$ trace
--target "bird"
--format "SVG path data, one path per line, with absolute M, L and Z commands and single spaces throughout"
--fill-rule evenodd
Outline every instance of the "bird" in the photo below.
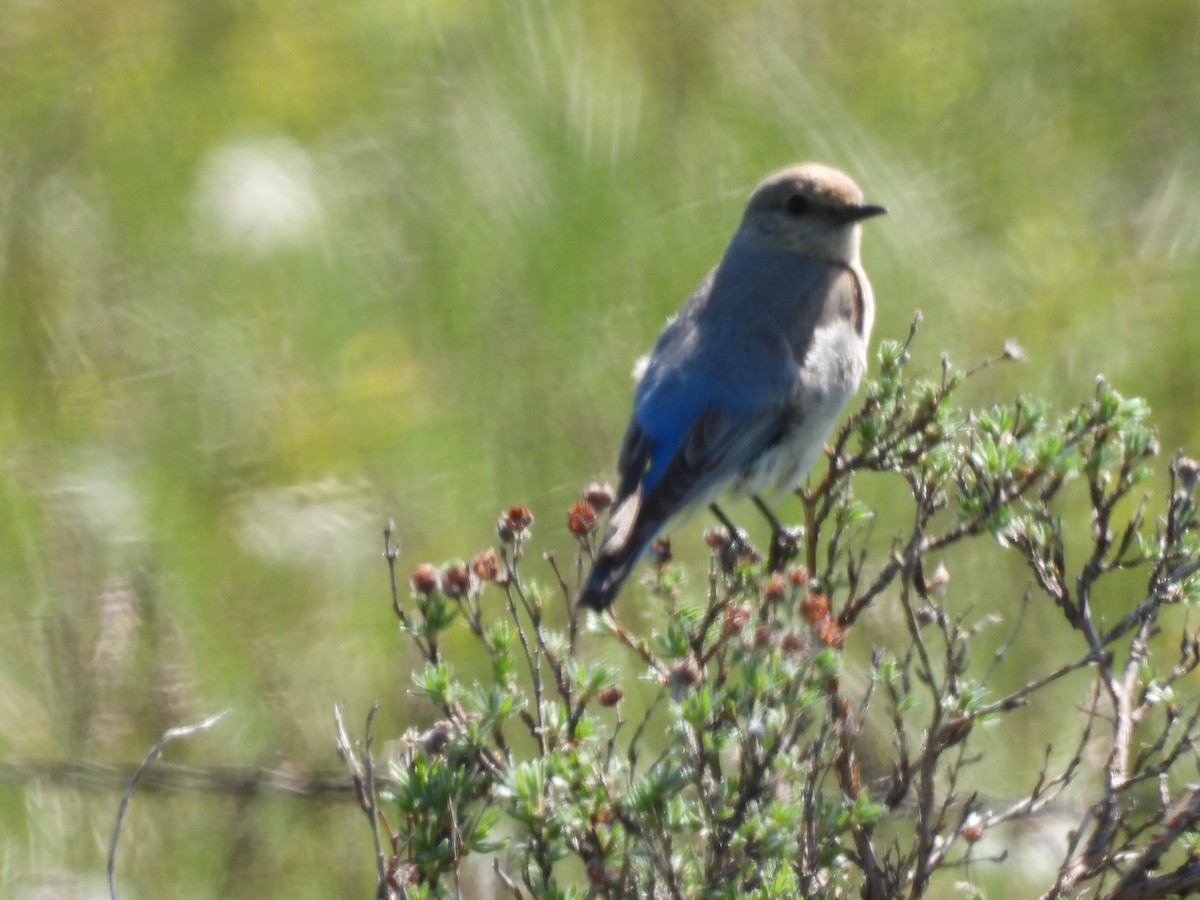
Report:
M 618 483 L 605 531 L 576 602 L 599 613 L 609 608 L 640 557 L 667 525 L 708 504 L 727 493 L 749 494 L 770 518 L 762 493 L 778 496 L 796 488 L 814 463 L 848 399 L 856 392 L 867 367 L 866 350 L 874 320 L 874 295 L 860 260 L 861 222 L 887 212 L 884 206 L 866 202 L 859 186 L 844 172 L 820 163 L 803 163 L 779 170 L 762 180 L 751 194 L 738 227 L 722 257 L 663 328 L 642 369 L 634 394 L 634 407 L 618 453 Z

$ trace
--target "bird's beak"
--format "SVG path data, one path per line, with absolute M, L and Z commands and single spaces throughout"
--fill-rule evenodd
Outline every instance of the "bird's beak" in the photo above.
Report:
M 843 213 L 846 223 L 858 222 L 873 217 L 885 214 L 888 212 L 887 208 L 881 205 L 867 203 L 864 203 L 844 208 Z

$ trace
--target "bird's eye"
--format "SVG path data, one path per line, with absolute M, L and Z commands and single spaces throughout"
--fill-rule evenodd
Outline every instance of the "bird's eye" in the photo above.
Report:
M 801 194 L 792 194 L 787 199 L 785 205 L 786 211 L 791 215 L 797 217 L 802 215 L 808 211 L 810 204 L 808 198 Z

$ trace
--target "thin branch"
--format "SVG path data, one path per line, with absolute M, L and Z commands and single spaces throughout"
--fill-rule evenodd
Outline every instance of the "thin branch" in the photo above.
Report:
M 120 802 L 110 843 L 107 864 L 108 884 L 112 900 L 117 900 L 118 896 L 115 871 L 117 849 L 124 817 L 133 794 L 142 776 L 159 756 L 168 742 L 181 738 L 188 737 L 212 727 L 229 713 L 227 709 L 193 725 L 167 729 L 146 756 L 132 777 Z
M 1166 876 L 1150 877 L 1148 873 L 1155 871 L 1164 855 L 1184 832 L 1195 828 L 1200 816 L 1200 788 L 1193 789 L 1167 813 L 1165 824 L 1142 851 L 1108 896 L 1109 900 L 1127 900 L 1190 893 L 1200 890 L 1200 863 L 1194 860 Z
M 370 751 L 370 731 L 373 718 L 379 707 L 377 701 L 372 706 L 367 718 L 363 751 L 361 758 L 356 754 L 346 731 L 341 704 L 334 704 L 334 714 L 336 733 L 335 742 L 338 752 L 349 771 L 355 787 L 358 801 L 369 821 L 373 839 L 377 866 L 377 892 L 382 894 L 386 891 L 387 863 L 380 840 L 378 826 L 379 812 L 377 806 L 373 770 Z

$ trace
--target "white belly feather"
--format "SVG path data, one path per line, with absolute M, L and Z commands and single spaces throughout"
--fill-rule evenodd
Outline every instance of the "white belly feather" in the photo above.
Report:
M 866 368 L 866 347 L 862 338 L 846 320 L 839 320 L 817 327 L 800 373 L 800 386 L 794 398 L 794 413 L 779 442 L 762 454 L 732 485 L 735 490 L 750 493 L 780 494 L 792 490 L 802 482 L 820 453 L 845 404 L 858 388 Z

